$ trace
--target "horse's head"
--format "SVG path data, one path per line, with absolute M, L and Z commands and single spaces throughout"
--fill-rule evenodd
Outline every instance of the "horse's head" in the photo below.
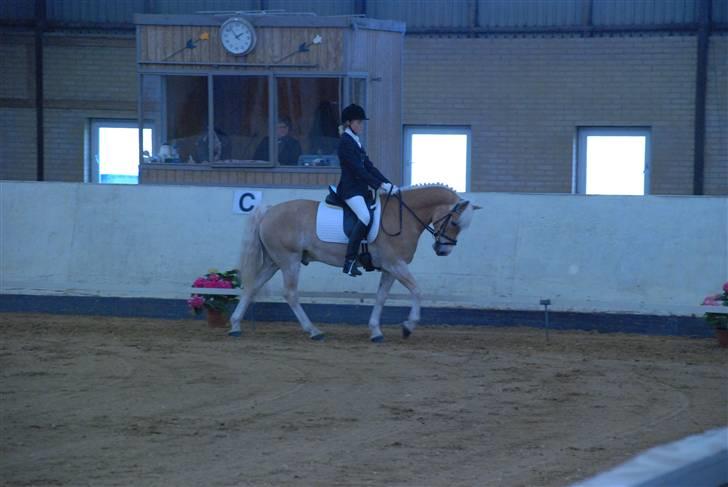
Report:
M 446 256 L 450 254 L 457 243 L 457 238 L 460 233 L 470 225 L 472 219 L 473 211 L 482 208 L 478 206 L 470 204 L 468 200 L 461 199 L 453 207 L 445 206 L 434 213 L 432 226 L 435 228 L 433 248 L 437 256 Z

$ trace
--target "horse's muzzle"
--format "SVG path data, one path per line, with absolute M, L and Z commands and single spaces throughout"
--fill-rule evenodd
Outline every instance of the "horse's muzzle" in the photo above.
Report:
M 433 248 L 437 256 L 448 256 L 452 249 L 451 246 L 443 244 L 439 242 L 435 242 L 433 245 Z

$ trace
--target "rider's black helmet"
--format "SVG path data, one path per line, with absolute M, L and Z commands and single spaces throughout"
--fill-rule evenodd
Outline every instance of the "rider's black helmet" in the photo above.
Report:
M 360 105 L 352 104 L 343 109 L 341 116 L 342 123 L 355 120 L 368 120 L 364 110 Z

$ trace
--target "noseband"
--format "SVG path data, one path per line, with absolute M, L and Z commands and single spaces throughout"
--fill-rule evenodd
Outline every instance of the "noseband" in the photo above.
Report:
M 452 219 L 454 214 L 458 214 L 463 210 L 458 211 L 460 203 L 457 203 L 446 215 L 436 221 L 433 222 L 433 226 L 440 222 L 441 223 L 438 229 L 434 232 L 429 228 L 427 230 L 431 232 L 435 239 L 435 249 L 438 253 L 441 246 L 455 246 L 458 240 L 448 236 L 445 232 Z M 454 222 L 451 222 L 455 225 L 458 225 Z M 446 240 L 443 243 L 442 239 Z
M 462 200 L 455 204 L 451 210 L 445 215 L 429 224 L 421 220 L 417 215 L 403 200 L 400 193 L 396 193 L 395 196 L 399 201 L 399 230 L 395 233 L 388 233 L 382 224 L 382 230 L 389 236 L 397 236 L 401 234 L 402 228 L 402 207 L 406 208 L 412 215 L 435 239 L 435 251 L 439 254 L 439 249 L 443 246 L 455 246 L 458 240 L 449 236 L 445 232 L 454 215 L 460 215 L 465 207 L 467 202 Z M 387 197 L 382 213 L 383 214 L 392 195 L 391 190 Z M 454 221 L 453 224 L 457 225 Z

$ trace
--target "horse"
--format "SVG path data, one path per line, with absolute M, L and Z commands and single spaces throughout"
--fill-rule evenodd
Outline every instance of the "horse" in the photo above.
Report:
M 411 308 L 407 319 L 401 326 L 403 338 L 409 337 L 420 320 L 421 291 L 407 266 L 414 257 L 420 236 L 426 230 L 434 236 L 433 249 L 438 256 L 448 256 L 457 243 L 458 235 L 470 225 L 474 211 L 480 208 L 459 196 L 453 189 L 441 184 L 428 184 L 407 187 L 394 194 L 379 194 L 382 210 L 379 232 L 374 241 L 368 244 L 373 266 L 381 272 L 376 299 L 368 324 L 371 342 L 378 343 L 384 339 L 380 326 L 381 311 L 396 278 L 411 294 Z M 312 323 L 299 303 L 298 282 L 301 265 L 315 261 L 338 267 L 343 266 L 347 244 L 324 242 L 317 237 L 316 228 L 318 201 L 300 199 L 283 202 L 273 206 L 256 209 L 251 217 L 248 240 L 243 245 L 240 273 L 242 291 L 240 300 L 231 316 L 230 336 L 241 337 L 241 321 L 246 310 L 262 287 L 278 270 L 282 271 L 285 298 L 304 331 L 314 340 L 323 340 L 326 335 Z

